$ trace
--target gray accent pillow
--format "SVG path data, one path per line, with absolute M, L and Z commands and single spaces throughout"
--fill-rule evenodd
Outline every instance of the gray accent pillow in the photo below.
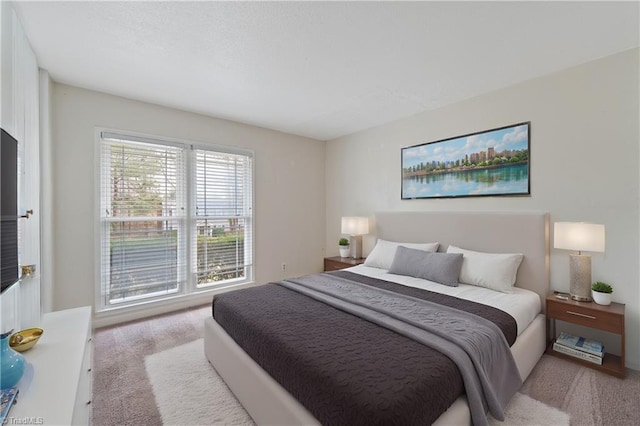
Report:
M 429 252 L 398 246 L 394 259 L 388 272 L 395 274 L 410 276 L 440 283 L 448 286 L 457 287 L 459 280 L 459 276 L 462 266 L 464 255 L 460 254 L 433 252 Z

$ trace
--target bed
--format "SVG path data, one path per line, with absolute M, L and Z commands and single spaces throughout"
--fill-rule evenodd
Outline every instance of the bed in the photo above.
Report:
M 543 213 L 408 212 L 382 212 L 375 215 L 375 233 L 379 238 L 392 241 L 415 242 L 438 241 L 441 251 L 452 245 L 490 253 L 522 253 L 524 257 L 517 273 L 516 287 L 537 295 L 537 309 L 527 314 L 509 313 L 516 319 L 518 330 L 510 349 L 522 380 L 526 379 L 545 350 L 544 300 L 549 291 L 548 215 Z M 214 318 L 210 317 L 205 322 L 205 354 L 210 362 L 251 416 L 259 424 L 320 424 L 319 420 L 275 380 L 251 357 L 241 347 Z M 459 397 L 436 419 L 434 424 L 471 424 L 471 415 L 468 402 L 464 394 Z M 374 280 L 382 278 L 391 282 L 395 281 L 408 288 L 421 286 L 420 279 L 395 276 L 377 268 L 357 267 L 341 272 L 347 277 L 351 274 Z M 458 290 L 447 288 L 445 292 L 451 292 L 454 297 L 466 297 L 455 292 L 469 293 L 462 285 Z M 309 382 L 308 386 L 312 390 L 316 382 Z M 433 419 L 424 422 L 431 423 Z

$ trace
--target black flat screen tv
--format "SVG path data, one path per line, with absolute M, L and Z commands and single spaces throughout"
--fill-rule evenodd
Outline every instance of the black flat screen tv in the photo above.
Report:
M 17 222 L 18 218 L 17 209 L 17 148 L 17 140 L 4 130 L 0 129 L 1 136 L 0 149 L 0 214 L 1 218 L 0 231 L 0 261 L 1 293 L 18 281 L 18 237 Z

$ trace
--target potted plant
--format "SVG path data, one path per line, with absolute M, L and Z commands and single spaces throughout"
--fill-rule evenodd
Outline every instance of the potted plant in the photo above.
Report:
M 339 246 L 340 256 L 344 258 L 349 257 L 350 249 L 350 244 L 348 239 L 343 237 L 339 239 Z
M 612 300 L 611 299 L 611 294 L 613 291 L 612 287 L 609 284 L 599 281 L 592 284 L 592 297 L 595 303 L 602 305 L 610 305 Z

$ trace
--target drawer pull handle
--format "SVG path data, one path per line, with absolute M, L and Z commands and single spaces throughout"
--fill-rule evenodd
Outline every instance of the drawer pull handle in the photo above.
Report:
M 570 311 L 565 311 L 569 314 L 570 314 L 574 315 L 591 319 L 597 319 L 597 317 L 595 316 L 588 315 L 576 312 Z
M 93 370 L 90 368 L 86 371 L 90 372 Z
M 93 402 L 91 401 L 89 401 L 85 404 L 88 405 L 89 405 Z

